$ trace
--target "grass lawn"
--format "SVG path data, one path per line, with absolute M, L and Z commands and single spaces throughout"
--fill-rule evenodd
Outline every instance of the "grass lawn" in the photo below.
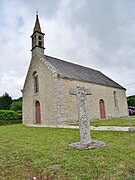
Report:
M 69 129 L 48 128 L 34 127 L 28 127 L 21 125 L 9 125 L 7 126 L 1 126 L 0 129 L 0 179 L 5 180 L 9 179 L 12 180 L 24 179 L 28 180 L 33 177 L 38 177 L 38 179 L 54 179 L 67 180 L 76 179 L 83 180 L 81 179 L 90 180 L 117 180 L 115 179 L 124 180 L 131 180 L 135 179 L 135 133 L 123 132 L 97 131 L 91 131 L 92 140 L 93 139 L 101 140 L 107 143 L 106 147 L 93 150 L 86 150 L 82 151 L 76 150 L 67 150 L 68 143 L 79 141 L 79 130 Z
M 101 120 L 91 121 L 90 124 L 92 126 L 129 126 L 129 123 L 128 118 L 113 118 L 115 119 Z M 135 116 L 131 116 L 129 117 L 130 123 L 131 126 L 135 126 Z

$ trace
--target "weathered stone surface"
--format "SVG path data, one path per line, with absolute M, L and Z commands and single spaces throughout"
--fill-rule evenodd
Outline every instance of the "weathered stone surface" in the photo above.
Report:
M 91 95 L 91 94 L 90 90 L 83 87 L 77 86 L 77 87 L 73 89 L 74 88 L 70 89 L 69 93 L 72 95 L 76 95 L 77 99 L 78 115 L 79 120 L 80 136 L 80 140 L 82 144 L 87 144 L 91 142 L 90 133 L 90 122 L 88 116 L 87 110 L 87 106 L 86 95 Z
M 124 90 L 118 89 L 113 88 L 115 87 L 108 87 L 102 86 L 95 84 L 83 82 L 66 80 L 68 79 L 57 78 L 57 72 L 55 68 L 49 64 L 50 63 L 44 59 L 46 58 L 36 55 L 32 59 L 24 87 L 23 92 L 23 123 L 28 125 L 29 124 L 35 124 L 35 108 L 34 104 L 37 99 L 42 105 L 41 114 L 41 124 L 48 125 L 58 125 L 77 123 L 78 115 L 78 111 L 76 107 L 76 100 L 75 96 L 69 95 L 69 89 L 73 87 L 79 86 L 83 86 L 92 91 L 92 95 L 87 97 L 88 107 L 88 114 L 91 119 L 99 119 L 100 111 L 98 102 L 101 98 L 101 91 L 103 100 L 107 103 L 105 104 L 106 108 L 106 118 L 126 116 L 125 112 L 127 112 L 126 105 L 126 98 L 123 98 L 124 94 Z M 39 80 L 39 85 L 40 91 L 36 94 L 33 93 L 33 88 L 34 90 L 32 75 L 35 70 L 38 72 Z M 112 96 L 112 91 L 116 90 L 119 97 L 119 108 L 114 108 L 114 104 Z M 62 122 L 58 117 L 57 119 L 57 114 L 61 115 L 63 118 L 67 119 Z M 66 110 L 65 114 L 61 114 L 61 107 Z M 59 95 L 63 95 L 63 97 L 59 97 Z
M 80 138 L 80 142 L 77 142 L 69 144 L 68 149 L 76 149 L 80 150 L 87 149 L 94 149 L 99 147 L 103 147 L 107 145 L 104 142 L 96 140 L 91 140 L 90 133 L 90 123 L 87 111 L 87 104 L 86 95 L 90 95 L 92 94 L 88 88 L 78 86 L 75 88 L 70 89 L 69 93 L 72 95 L 76 95 L 77 99 L 78 115 L 79 120 Z
M 106 143 L 101 141 L 95 140 L 91 140 L 91 142 L 87 144 L 86 143 L 84 144 L 80 142 L 77 142 L 69 144 L 68 149 L 72 149 L 70 150 L 74 149 L 81 150 L 86 150 L 93 149 L 106 146 Z
M 135 127 L 130 127 L 129 130 L 129 132 L 131 132 L 135 133 Z

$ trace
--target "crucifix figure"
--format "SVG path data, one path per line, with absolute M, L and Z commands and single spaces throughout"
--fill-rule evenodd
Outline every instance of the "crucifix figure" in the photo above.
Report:
M 79 121 L 80 137 L 80 142 L 77 142 L 69 144 L 68 148 L 71 149 L 76 149 L 80 150 L 87 149 L 93 149 L 98 147 L 102 147 L 106 145 L 104 142 L 96 140 L 91 140 L 90 133 L 90 121 L 88 116 L 87 107 L 87 102 L 86 95 L 90 95 L 92 94 L 88 88 L 78 86 L 75 88 L 73 88 L 69 90 L 69 94 L 72 95 L 76 95 L 77 100 L 78 116 Z
M 77 86 L 76 88 L 72 89 L 71 88 L 69 94 L 72 95 L 76 95 L 77 101 L 78 115 L 79 121 L 80 137 L 80 142 L 83 144 L 87 144 L 91 142 L 90 133 L 90 123 L 87 110 L 87 104 L 86 95 L 91 95 L 91 93 L 89 89 L 87 89 L 84 87 Z

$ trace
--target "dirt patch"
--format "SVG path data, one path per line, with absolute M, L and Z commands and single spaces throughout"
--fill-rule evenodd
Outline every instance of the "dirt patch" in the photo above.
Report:
M 61 165 L 59 164 L 54 164 L 48 167 L 50 168 L 47 169 L 56 170 L 60 170 L 61 169 Z

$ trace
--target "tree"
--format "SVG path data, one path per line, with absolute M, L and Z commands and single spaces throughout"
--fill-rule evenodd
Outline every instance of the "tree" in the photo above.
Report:
M 135 108 L 135 95 L 127 97 L 127 100 L 128 106 L 134 106 Z
M 11 105 L 10 106 L 10 110 L 18 111 L 22 111 L 22 97 L 21 97 L 17 99 L 15 99 L 13 100 Z
M 19 111 L 17 110 L 22 110 L 22 101 L 13 101 L 10 107 L 10 110 Z
M 5 94 L 3 94 L 0 98 L 0 109 L 5 110 L 9 110 L 10 108 L 10 106 L 12 102 L 12 99 L 10 95 L 9 97 L 9 95 L 6 91 Z

